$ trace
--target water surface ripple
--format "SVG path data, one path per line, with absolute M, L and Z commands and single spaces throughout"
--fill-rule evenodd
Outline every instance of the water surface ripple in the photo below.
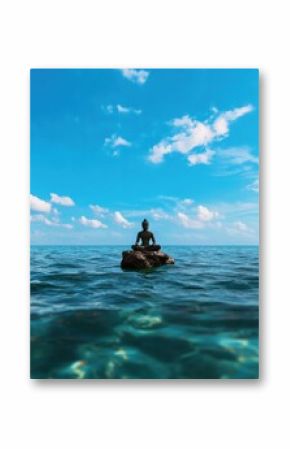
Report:
M 120 266 L 121 251 L 128 248 L 117 246 L 89 246 L 37 247 L 31 248 L 31 378 L 254 378 L 258 378 L 258 294 L 259 278 L 258 247 L 224 246 L 172 246 L 163 249 L 176 259 L 175 265 L 144 271 L 121 271 Z

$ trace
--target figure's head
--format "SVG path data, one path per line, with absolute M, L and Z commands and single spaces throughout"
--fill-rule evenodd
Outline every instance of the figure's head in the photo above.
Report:
M 149 221 L 148 223 L 147 219 L 144 219 L 142 222 L 142 227 L 144 231 L 147 231 L 149 227 Z

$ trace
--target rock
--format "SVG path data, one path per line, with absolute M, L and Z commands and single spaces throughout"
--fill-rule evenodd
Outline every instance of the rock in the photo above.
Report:
M 147 250 L 143 248 L 141 249 L 129 251 L 124 251 L 122 254 L 121 268 L 126 269 L 144 269 L 149 268 L 156 267 L 167 264 L 174 264 L 174 259 L 165 253 L 159 250 L 157 251 Z

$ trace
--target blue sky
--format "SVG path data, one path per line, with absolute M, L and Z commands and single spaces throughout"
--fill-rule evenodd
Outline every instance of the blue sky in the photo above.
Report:
M 258 71 L 251 69 L 230 70 L 164 69 L 87 70 L 79 69 L 32 69 L 31 74 L 31 244 L 133 244 L 143 218 L 148 219 L 159 244 L 258 244 Z

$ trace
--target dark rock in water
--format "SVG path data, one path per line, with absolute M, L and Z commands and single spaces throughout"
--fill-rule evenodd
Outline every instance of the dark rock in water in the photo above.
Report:
M 159 250 L 156 251 L 140 247 L 131 251 L 124 251 L 122 254 L 123 257 L 121 263 L 121 268 L 126 269 L 144 269 L 149 268 L 156 267 L 167 264 L 174 264 L 174 259 L 165 253 Z

